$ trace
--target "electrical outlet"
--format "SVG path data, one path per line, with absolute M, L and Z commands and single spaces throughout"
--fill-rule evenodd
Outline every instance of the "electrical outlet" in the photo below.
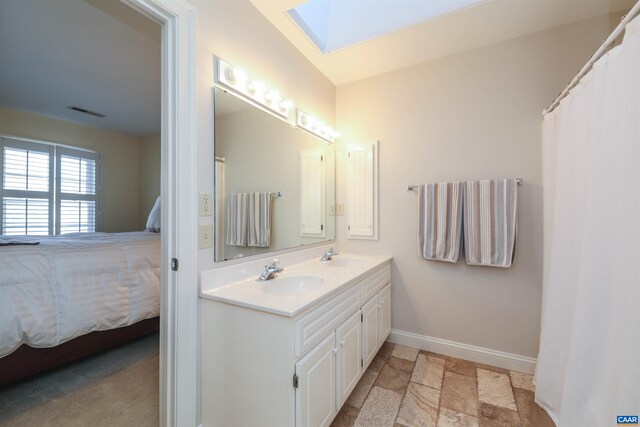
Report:
M 331 216 L 335 216 L 336 214 L 336 209 L 335 204 L 331 204 L 329 209 L 329 213 Z
M 212 196 L 211 193 L 200 193 L 199 200 L 199 215 L 202 216 L 210 216 L 212 215 L 212 211 L 211 200 Z
M 198 239 L 199 249 L 204 249 L 212 247 L 212 224 L 200 224 L 198 231 Z
M 341 216 L 345 215 L 344 214 L 344 205 L 343 203 L 340 203 L 336 204 L 336 215 Z

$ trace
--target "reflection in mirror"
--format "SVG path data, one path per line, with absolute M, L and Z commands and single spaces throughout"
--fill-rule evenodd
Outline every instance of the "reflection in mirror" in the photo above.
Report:
M 217 262 L 332 240 L 336 237 L 334 216 L 328 213 L 335 203 L 335 169 L 334 146 L 220 89 L 215 87 L 215 225 L 215 261 Z

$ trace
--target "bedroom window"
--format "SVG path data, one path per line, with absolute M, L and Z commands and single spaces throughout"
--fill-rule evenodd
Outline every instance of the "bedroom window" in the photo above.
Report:
M 74 232 L 94 232 L 98 229 L 99 175 L 99 153 L 73 149 L 53 144 L 39 143 L 9 138 L 0 138 L 0 175 L 2 182 L 0 189 L 0 235 L 41 235 L 62 234 Z
M 59 171 L 56 181 L 56 234 L 62 234 L 74 232 L 96 232 L 97 176 L 97 153 L 88 152 L 61 147 L 56 147 L 56 170 Z

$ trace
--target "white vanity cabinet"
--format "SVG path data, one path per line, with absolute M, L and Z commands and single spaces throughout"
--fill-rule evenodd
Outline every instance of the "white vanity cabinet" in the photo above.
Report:
M 360 310 L 345 321 L 333 332 L 302 357 L 296 364 L 293 386 L 296 390 L 296 426 L 326 426 L 330 425 L 337 412 L 356 385 L 362 374 L 361 319 Z
M 390 333 L 391 329 L 390 308 L 390 285 L 387 285 L 378 293 L 369 299 L 369 300 L 361 309 L 362 313 L 363 323 L 362 327 L 363 333 L 363 369 L 367 368 Z
M 362 347 L 362 329 L 361 314 L 359 310 L 348 319 L 341 324 L 336 331 L 336 346 L 334 350 L 336 357 L 336 409 L 340 408 L 344 403 L 357 384 L 363 372 Z
M 295 397 L 296 401 L 296 425 L 301 426 L 329 426 L 337 413 L 335 402 L 336 390 L 336 349 L 335 345 L 336 333 L 332 333 L 296 363 L 296 374 L 293 385 L 296 389 Z
M 273 426 L 310 427 L 329 426 L 359 380 L 390 332 L 390 262 L 386 260 L 336 288 L 335 292 L 291 317 L 225 302 L 208 299 L 201 299 L 202 326 L 202 423 L 204 427 L 219 426 Z
M 361 309 L 362 313 L 363 321 L 362 327 L 363 331 L 363 343 L 364 363 L 365 370 L 369 365 L 377 353 L 379 341 L 380 340 L 378 327 L 379 323 L 379 301 L 377 295 L 369 300 Z
M 387 285 L 379 294 L 379 330 L 378 328 L 379 338 L 381 341 L 380 345 L 389 335 L 391 331 L 391 292 L 390 285 Z

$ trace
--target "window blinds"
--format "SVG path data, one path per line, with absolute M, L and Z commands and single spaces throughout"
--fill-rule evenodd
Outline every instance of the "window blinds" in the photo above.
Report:
M 53 197 L 51 190 L 52 174 L 53 146 L 23 141 L 4 139 L 0 142 L 2 150 L 2 171 L 1 202 L 2 222 L 1 226 L 2 234 L 9 235 L 45 235 L 52 234 L 53 228 L 53 219 L 52 215 Z
M 58 220 L 56 224 L 56 234 L 62 234 L 74 232 L 96 232 L 97 200 L 97 153 L 88 152 L 59 147 L 56 151 L 56 162 L 59 173 L 56 182 L 56 211 Z
M 0 138 L 0 176 L 2 180 L 0 187 L 0 235 L 37 235 L 60 234 L 75 232 L 92 232 L 97 231 L 99 211 L 99 154 L 65 147 L 8 138 Z

